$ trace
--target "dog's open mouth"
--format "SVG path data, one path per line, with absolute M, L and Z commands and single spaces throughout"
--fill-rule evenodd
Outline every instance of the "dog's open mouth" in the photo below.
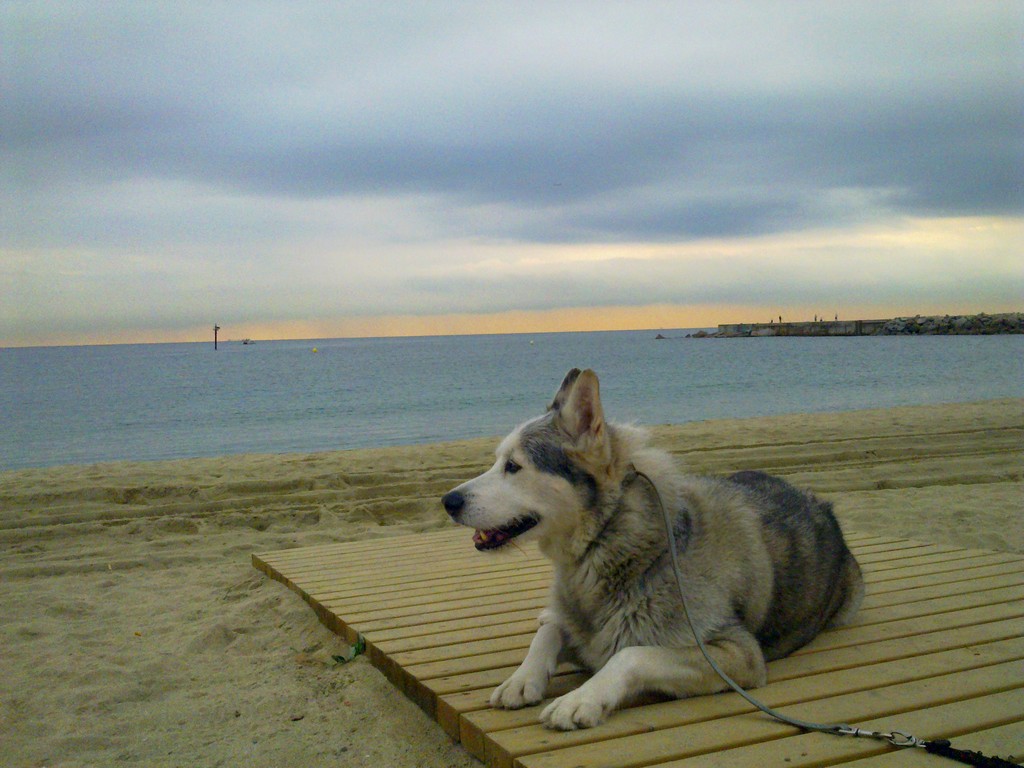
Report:
M 485 530 L 477 529 L 472 537 L 476 548 L 481 551 L 499 548 L 516 537 L 535 527 L 539 521 L 533 517 L 525 517 L 517 520 L 506 526 L 497 529 Z

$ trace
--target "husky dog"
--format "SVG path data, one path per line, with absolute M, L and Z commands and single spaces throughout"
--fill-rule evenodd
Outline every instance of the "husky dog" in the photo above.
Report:
M 495 464 L 483 474 L 456 487 L 442 498 L 446 510 L 456 522 L 476 529 L 473 539 L 478 550 L 492 550 L 529 533 L 555 567 L 550 599 L 523 664 L 491 695 L 491 706 L 515 709 L 540 702 L 559 662 L 572 661 L 595 672 L 585 684 L 548 704 L 539 717 L 549 727 L 566 730 L 599 725 L 613 709 L 647 691 L 678 697 L 713 693 L 727 688 L 696 647 L 696 631 L 719 666 L 744 688 L 766 683 L 766 661 L 782 657 L 809 642 L 825 627 L 849 620 L 865 594 L 861 574 L 828 503 L 765 473 L 745 471 L 723 479 L 687 476 L 679 471 L 668 453 L 650 446 L 645 431 L 605 421 L 595 373 L 573 369 L 567 374 L 546 414 L 518 426 L 497 448 Z M 684 617 L 667 541 L 662 505 L 670 513 L 692 628 Z

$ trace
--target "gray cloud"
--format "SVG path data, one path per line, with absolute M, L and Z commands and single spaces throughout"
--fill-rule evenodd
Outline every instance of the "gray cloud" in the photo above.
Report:
M 1020 216 L 1024 200 L 1022 13 L 1017 3 L 661 3 L 357 4 L 6 3 L 0 9 L 0 43 L 5 51 L 0 104 L 0 247 L 13 254 L 69 250 L 231 264 L 269 274 L 282 267 L 284 253 L 319 247 L 369 274 L 349 242 L 395 267 L 402 257 L 384 253 L 395 243 L 468 242 L 567 243 L 672 243 L 859 225 L 888 216 Z M 563 301 L 596 301 L 615 292 L 598 285 Z M 23 284 L 40 268 L 5 266 Z

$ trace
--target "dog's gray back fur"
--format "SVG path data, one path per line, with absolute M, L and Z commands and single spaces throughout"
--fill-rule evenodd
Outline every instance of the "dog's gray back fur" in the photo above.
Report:
M 761 527 L 773 568 L 773 585 L 771 605 L 765 621 L 754 633 L 769 659 L 784 656 L 808 643 L 832 621 L 842 622 L 854 613 L 863 595 L 863 586 L 859 567 L 847 547 L 830 503 L 826 502 L 779 479 L 760 472 L 745 471 L 734 474 L 728 480 L 744 488 L 754 507 L 760 514 Z

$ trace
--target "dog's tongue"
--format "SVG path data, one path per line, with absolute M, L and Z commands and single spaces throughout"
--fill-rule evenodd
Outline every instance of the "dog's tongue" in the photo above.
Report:
M 500 530 L 486 530 L 476 529 L 473 538 L 474 543 L 478 549 L 498 547 L 509 538 L 509 534 Z

